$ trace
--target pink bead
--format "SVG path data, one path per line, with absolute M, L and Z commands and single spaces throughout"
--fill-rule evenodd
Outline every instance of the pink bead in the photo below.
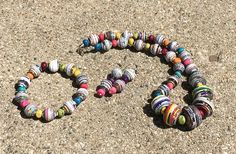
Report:
M 189 59 L 187 59 L 183 61 L 183 64 L 186 66 L 190 64 L 191 64 L 191 60 Z
M 150 35 L 149 38 L 148 38 L 150 43 L 153 43 L 155 39 L 154 35 Z
M 80 88 L 88 89 L 88 84 L 86 83 L 84 83 L 80 85 Z
M 22 108 L 26 107 L 29 103 L 29 101 L 27 100 L 22 100 L 24 101 L 20 102 L 19 106 Z
M 201 110 L 199 110 L 200 113 L 203 118 L 205 115 L 205 113 Z
M 99 89 L 97 90 L 97 94 L 99 97 L 103 97 L 105 94 L 105 90 L 103 89 Z
M 113 48 L 117 47 L 117 40 L 112 40 L 112 46 Z
M 162 55 L 166 55 L 166 54 L 168 50 L 165 48 L 163 48 L 162 51 Z
M 117 92 L 116 88 L 115 87 L 112 87 L 111 89 L 110 87 L 109 94 L 113 95 L 111 94 L 116 94 Z
M 104 41 L 105 37 L 106 36 L 102 33 L 100 33 L 99 36 L 99 41 L 102 42 Z
M 171 91 L 174 87 L 173 83 L 169 82 L 170 83 L 167 83 L 168 88 L 169 88 Z

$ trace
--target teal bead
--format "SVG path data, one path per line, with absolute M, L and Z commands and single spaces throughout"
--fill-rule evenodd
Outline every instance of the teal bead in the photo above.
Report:
M 176 71 L 175 74 L 179 79 L 180 77 L 181 79 L 182 75 L 180 71 Z
M 26 91 L 26 87 L 24 86 L 20 86 L 17 88 L 17 92 L 24 91 Z
M 177 53 L 179 54 L 183 52 L 185 49 L 182 47 L 181 47 L 177 49 Z
M 154 91 L 152 94 L 153 99 L 154 98 L 161 95 L 163 94 L 159 91 Z

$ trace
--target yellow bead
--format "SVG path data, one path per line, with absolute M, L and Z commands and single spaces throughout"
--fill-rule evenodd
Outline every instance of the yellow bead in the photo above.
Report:
M 78 77 L 81 73 L 80 69 L 77 68 L 73 73 L 73 75 L 74 77 Z
M 35 115 L 38 119 L 42 117 L 42 115 L 43 111 L 39 109 L 37 110 Z
M 66 64 L 60 64 L 59 68 L 60 72 L 63 72 L 65 70 Z
M 128 43 L 130 46 L 133 46 L 134 40 L 133 38 L 129 38 Z
M 149 42 L 148 44 L 147 42 L 145 45 L 145 50 L 149 50 L 150 46 Z
M 120 39 L 121 37 L 121 33 L 120 32 L 116 32 L 116 39 Z
M 197 86 L 198 87 L 203 86 L 203 84 L 202 83 L 198 83 Z
M 134 32 L 133 35 L 133 37 L 135 40 L 138 39 L 138 32 Z

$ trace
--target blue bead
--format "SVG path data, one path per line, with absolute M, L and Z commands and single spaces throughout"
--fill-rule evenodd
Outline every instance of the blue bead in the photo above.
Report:
M 185 50 L 183 47 L 181 47 L 177 49 L 178 54 L 179 54 Z
M 17 92 L 24 91 L 26 91 L 26 87 L 24 86 L 20 86 L 17 88 Z
M 179 79 L 180 77 L 181 79 L 182 75 L 180 71 L 176 71 L 175 74 Z
M 100 51 L 102 48 L 102 44 L 101 43 L 97 43 L 95 46 L 95 50 L 98 51 Z
M 158 90 L 156 91 L 154 91 L 152 95 L 153 98 L 158 97 L 156 96 L 162 95 L 160 91 Z
M 90 45 L 90 41 L 88 39 L 84 39 L 83 42 L 84 47 L 88 47 Z
M 81 97 L 77 97 L 72 100 L 77 103 L 75 104 L 78 105 L 82 102 L 82 98 Z

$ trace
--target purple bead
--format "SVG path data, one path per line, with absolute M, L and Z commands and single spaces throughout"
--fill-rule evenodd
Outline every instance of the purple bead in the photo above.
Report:
M 108 81 L 109 79 L 112 83 L 112 85 L 115 81 L 115 80 L 112 76 L 112 74 L 108 74 L 107 79 Z
M 129 82 L 129 78 L 125 75 L 122 75 L 122 80 L 124 80 L 126 84 Z

